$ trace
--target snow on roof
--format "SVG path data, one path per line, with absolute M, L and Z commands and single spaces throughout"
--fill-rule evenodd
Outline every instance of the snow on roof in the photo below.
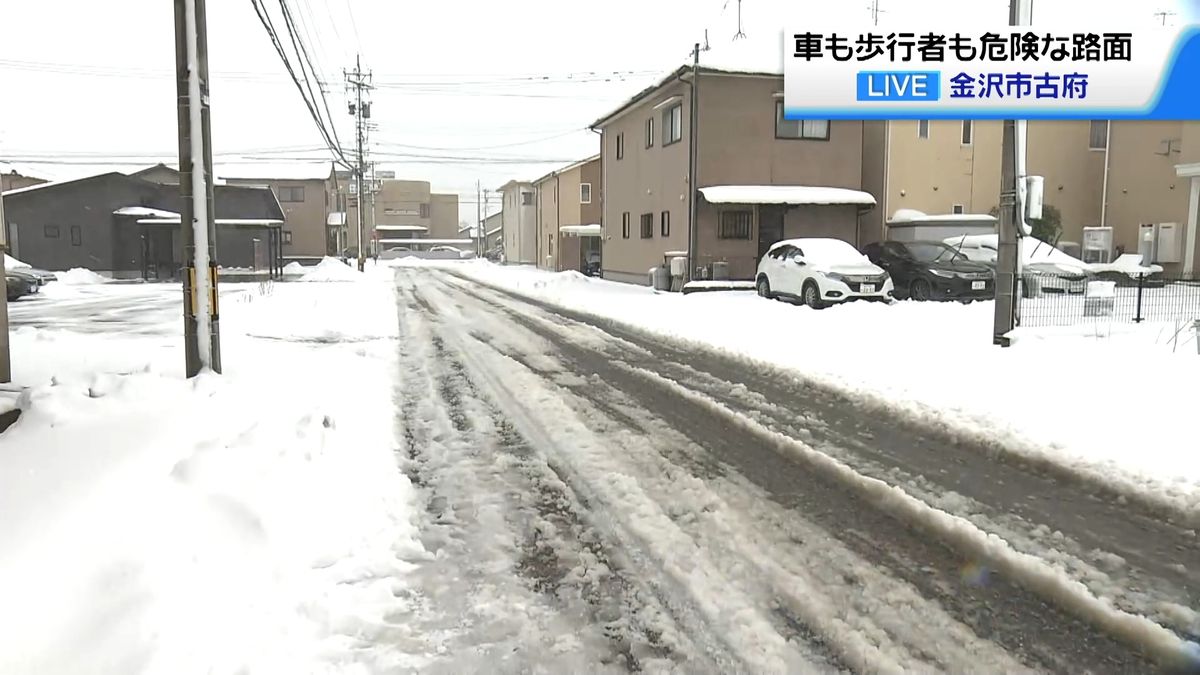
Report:
M 782 75 L 784 71 L 783 46 L 783 33 L 780 29 L 756 33 L 754 38 L 741 39 L 723 44 L 711 45 L 709 50 L 700 52 L 700 66 L 704 69 L 735 73 Z
M 875 198 L 867 192 L 843 188 L 812 186 L 780 185 L 726 185 L 706 187 L 698 189 L 709 203 L 758 204 L 833 205 L 849 204 L 871 206 L 876 204 Z
M 127 206 L 113 211 L 113 215 L 132 216 L 144 216 L 177 220 L 181 218 L 180 214 L 170 211 L 140 206 Z
M 30 268 L 32 266 L 14 258 L 6 253 L 4 256 L 4 265 L 6 269 Z
M 327 226 L 341 226 L 346 224 L 346 219 L 347 217 L 346 212 L 331 212 L 327 217 Z
M 425 226 L 415 225 L 396 225 L 378 224 L 375 226 L 375 230 L 396 231 L 423 232 L 428 231 L 429 228 Z
M 581 236 L 600 236 L 602 232 L 601 224 L 587 224 L 585 225 L 567 225 L 559 227 L 560 233 Z
M 280 225 L 284 223 L 284 220 L 277 219 L 239 218 L 215 218 L 213 224 L 220 225 L 232 225 L 261 226 Z M 139 224 L 150 224 L 173 225 L 181 224 L 181 217 L 177 215 L 173 217 L 161 217 L 141 218 L 136 221 Z
M 925 222 L 980 222 L 994 223 L 998 220 L 993 216 L 986 214 L 940 214 L 932 215 L 913 209 L 902 209 L 897 210 L 888 223 Z
M 474 244 L 474 240 L 469 238 L 454 239 L 446 238 L 420 238 L 416 239 L 379 239 L 378 242 L 382 244 L 430 245 Z

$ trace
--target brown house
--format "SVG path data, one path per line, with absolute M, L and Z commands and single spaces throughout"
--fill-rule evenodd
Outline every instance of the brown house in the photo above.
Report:
M 859 244 L 859 215 L 875 206 L 874 197 L 863 191 L 863 122 L 820 120 L 790 121 L 782 119 L 782 64 L 757 69 L 705 66 L 699 68 L 698 124 L 693 135 L 690 123 L 693 67 L 682 67 L 591 125 L 602 132 L 603 202 L 603 273 L 606 278 L 646 284 L 648 269 L 688 250 L 689 199 L 696 199 L 696 231 L 692 278 L 708 276 L 714 262 L 725 262 L 731 279 L 751 279 L 766 248 L 779 239 L 807 236 L 834 237 Z M 689 190 L 689 147 L 696 142 L 695 192 Z
M 537 267 L 553 271 L 583 270 L 590 257 L 600 256 L 601 210 L 600 157 L 597 155 L 554 171 L 534 181 L 536 192 L 537 211 L 536 215 Z

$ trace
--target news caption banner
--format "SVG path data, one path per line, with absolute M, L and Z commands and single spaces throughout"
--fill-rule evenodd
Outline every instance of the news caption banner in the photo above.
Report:
M 783 56 L 785 80 L 785 119 L 1133 119 L 1200 120 L 1200 25 L 1175 27 L 1100 30 L 1049 31 L 1028 26 L 1006 26 L 999 30 L 883 32 L 794 30 L 783 32 Z

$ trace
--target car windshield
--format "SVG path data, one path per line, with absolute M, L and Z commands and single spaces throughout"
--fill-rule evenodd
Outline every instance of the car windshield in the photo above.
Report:
M 907 245 L 907 248 L 915 259 L 921 262 L 928 263 L 932 263 L 951 262 L 965 260 L 965 257 L 950 247 L 943 244 L 935 243 L 913 243 Z

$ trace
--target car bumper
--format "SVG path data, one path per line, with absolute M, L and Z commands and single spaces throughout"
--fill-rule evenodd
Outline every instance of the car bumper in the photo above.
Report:
M 937 279 L 932 285 L 932 290 L 935 298 L 949 300 L 978 299 L 990 299 L 995 297 L 995 285 L 993 280 L 965 279 Z M 976 288 L 976 283 L 983 281 L 983 288 Z
M 892 300 L 894 296 L 894 289 L 892 281 L 888 279 L 883 285 L 872 291 L 864 292 L 859 284 L 848 284 L 834 280 L 828 279 L 820 284 L 821 294 L 824 301 L 830 303 L 836 303 L 863 300 L 864 301 L 884 302 Z

